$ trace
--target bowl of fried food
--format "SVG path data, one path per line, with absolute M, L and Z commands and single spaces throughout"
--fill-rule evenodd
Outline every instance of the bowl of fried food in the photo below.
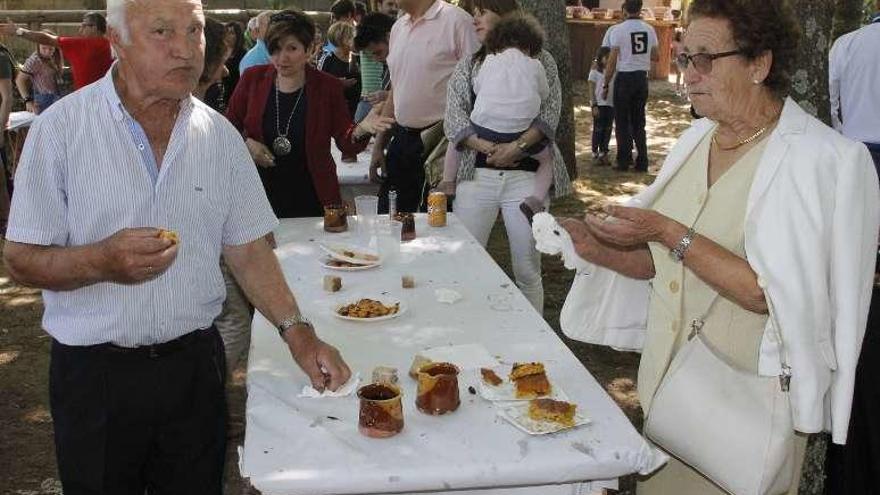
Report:
M 341 319 L 352 321 L 369 322 L 383 321 L 397 317 L 405 312 L 406 308 L 401 301 L 388 298 L 379 299 L 369 298 L 361 298 L 354 301 L 337 305 L 334 309 L 334 315 Z

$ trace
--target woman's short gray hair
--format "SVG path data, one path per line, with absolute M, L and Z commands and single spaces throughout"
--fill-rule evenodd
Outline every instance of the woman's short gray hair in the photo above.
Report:
M 126 17 L 126 11 L 129 4 L 134 3 L 134 0 L 107 0 L 107 25 L 119 33 L 121 41 L 124 45 L 130 44 L 130 34 Z

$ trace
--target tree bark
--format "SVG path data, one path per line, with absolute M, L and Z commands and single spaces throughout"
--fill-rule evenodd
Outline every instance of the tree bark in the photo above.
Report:
M 835 5 L 833 21 L 832 40 L 835 40 L 842 35 L 860 28 L 863 20 L 863 16 L 864 0 L 836 0 Z
M 546 48 L 553 55 L 558 67 L 562 93 L 562 109 L 556 135 L 556 140 L 565 161 L 570 177 L 575 178 L 577 174 L 575 154 L 575 130 L 572 93 L 571 58 L 569 43 L 568 28 L 565 19 L 565 0 L 519 0 L 520 5 L 539 20 L 547 34 Z
M 791 97 L 810 113 L 830 125 L 830 104 L 828 90 L 828 54 L 831 44 L 831 27 L 835 3 L 836 0 L 793 0 L 792 5 L 801 22 L 802 36 L 792 80 Z

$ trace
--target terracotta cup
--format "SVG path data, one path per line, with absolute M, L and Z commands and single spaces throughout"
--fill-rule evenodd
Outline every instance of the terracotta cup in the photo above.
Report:
M 390 383 L 372 383 L 359 388 L 357 394 L 360 400 L 359 409 L 359 432 L 367 437 L 378 438 L 386 438 L 398 434 L 404 428 L 404 422 L 400 388 Z
M 417 408 L 424 413 L 434 415 L 442 415 L 456 410 L 460 404 L 458 381 L 459 368 L 451 363 L 438 362 L 426 364 L 419 368 L 416 403 Z

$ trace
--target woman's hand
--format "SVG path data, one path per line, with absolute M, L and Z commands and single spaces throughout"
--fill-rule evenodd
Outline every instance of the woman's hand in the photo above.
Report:
M 569 234 L 576 252 L 583 260 L 592 261 L 595 257 L 597 248 L 599 244 L 595 237 L 592 233 L 589 226 L 583 221 L 572 218 L 560 218 L 556 220 Z
M 585 220 L 592 234 L 600 241 L 622 247 L 634 247 L 643 245 L 649 242 L 662 242 L 670 237 L 670 231 L 676 227 L 683 227 L 675 221 L 653 210 L 647 209 L 609 205 L 604 208 L 610 217 L 602 219 L 592 215 L 586 215 Z
M 382 117 L 381 113 L 385 103 L 379 103 L 374 105 L 368 114 L 358 125 L 356 131 L 357 135 L 359 130 L 361 134 L 376 134 L 379 132 L 383 132 L 389 129 L 394 125 L 395 121 L 393 117 Z
M 246 145 L 251 156 L 254 161 L 258 166 L 266 168 L 275 167 L 274 156 L 265 144 L 250 138 L 246 138 Z
M 515 167 L 518 161 L 522 159 L 524 155 L 515 142 L 509 143 L 500 143 L 496 145 L 494 152 L 487 159 L 487 164 L 502 168 L 510 168 Z
M 464 145 L 474 150 L 478 153 L 481 153 L 487 156 L 494 154 L 497 144 L 493 142 L 480 138 L 474 133 L 464 140 Z

